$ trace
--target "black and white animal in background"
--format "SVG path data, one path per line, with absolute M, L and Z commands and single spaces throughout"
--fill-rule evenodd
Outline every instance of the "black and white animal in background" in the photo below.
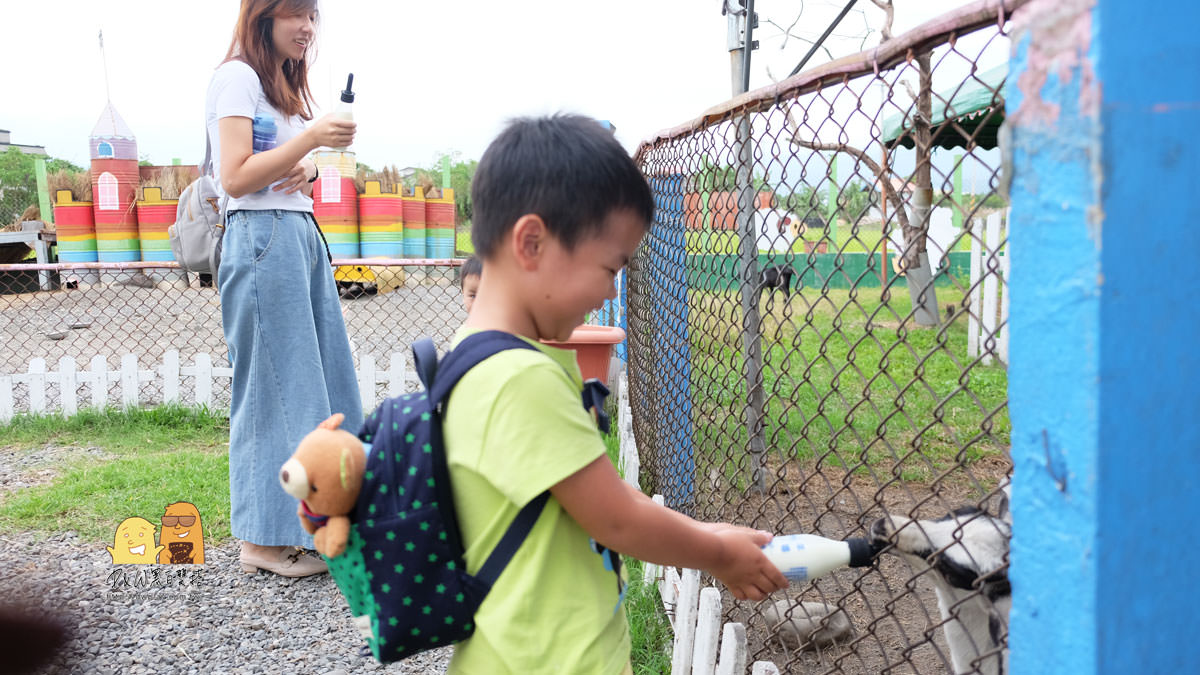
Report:
M 765 289 L 771 289 L 772 293 L 776 289 L 782 289 L 786 298 L 790 297 L 791 283 L 792 276 L 795 272 L 790 265 L 775 265 L 763 269 L 760 274 L 760 281 L 759 292 Z
M 996 516 L 974 507 L 961 508 L 937 520 L 914 520 L 899 516 L 886 516 L 875 521 L 870 528 L 872 544 L 907 560 L 915 571 L 930 571 L 955 674 L 1005 675 L 1008 663 L 1007 639 L 1011 592 L 1007 573 L 1011 525 L 1007 487 Z

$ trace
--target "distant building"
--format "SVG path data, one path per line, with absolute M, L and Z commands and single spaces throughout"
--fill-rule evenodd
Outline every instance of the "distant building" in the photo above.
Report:
M 43 146 L 16 144 L 10 142 L 10 130 L 0 129 L 0 153 L 5 152 L 10 148 L 16 148 L 22 152 L 28 154 L 32 154 L 47 155 L 46 151 Z

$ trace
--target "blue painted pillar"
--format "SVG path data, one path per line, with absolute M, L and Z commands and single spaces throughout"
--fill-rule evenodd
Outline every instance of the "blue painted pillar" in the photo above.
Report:
M 674 174 L 650 179 L 656 202 L 655 221 L 647 241 L 651 251 L 648 273 L 649 295 L 653 304 L 651 331 L 655 363 L 652 380 L 658 386 L 650 395 L 656 398 L 653 410 L 658 419 L 655 425 L 657 438 L 656 457 L 662 469 L 660 490 L 667 506 L 690 515 L 694 514 L 694 496 L 695 464 L 693 436 L 689 314 L 683 205 L 685 177 Z
M 1014 57 L 1006 91 L 1012 155 L 1010 404 L 1012 423 L 1014 537 L 1011 556 L 1014 602 L 1010 620 L 1011 671 L 1015 675 L 1041 674 L 1197 673 L 1196 620 L 1200 589 L 1193 577 L 1200 564 L 1200 422 L 1200 306 L 1196 296 L 1200 281 L 1200 146 L 1200 69 L 1195 66 L 1200 47 L 1200 5 L 1185 0 L 1033 0 L 1014 16 L 1012 31 Z

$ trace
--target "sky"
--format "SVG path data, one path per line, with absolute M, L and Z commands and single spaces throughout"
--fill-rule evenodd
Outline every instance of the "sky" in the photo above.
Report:
M 330 111 L 349 71 L 355 74 L 357 137 L 353 148 L 367 165 L 428 166 L 442 153 L 456 152 L 466 159 L 476 159 L 511 117 L 569 111 L 611 121 L 622 144 L 632 152 L 643 138 L 692 119 L 732 94 L 726 18 L 721 13 L 721 0 L 611 0 L 607 2 L 459 0 L 418 3 L 400 0 L 326 0 L 321 3 L 317 55 L 309 76 L 320 115 Z M 6 35 L 0 46 L 0 129 L 10 129 L 13 143 L 45 146 L 49 155 L 87 165 L 87 138 L 108 98 L 136 135 L 140 155 L 155 164 L 200 163 L 204 150 L 203 106 L 208 79 L 227 51 L 239 4 L 236 0 L 66 0 L 34 1 L 6 5 Z M 842 0 L 758 0 L 760 49 L 752 56 L 751 90 L 785 77 L 841 8 Z M 837 58 L 877 44 L 882 14 L 869 0 L 861 0 L 825 44 Z M 897 34 L 967 2 L 960 0 L 896 0 L 898 14 L 892 31 Z M 830 59 L 823 50 L 809 62 L 808 68 Z M 103 31 L 103 53 L 97 37 Z

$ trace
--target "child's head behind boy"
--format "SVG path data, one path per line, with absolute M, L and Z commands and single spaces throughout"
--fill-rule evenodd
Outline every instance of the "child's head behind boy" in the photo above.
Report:
M 464 261 L 460 269 L 460 281 L 463 303 L 468 314 L 470 313 L 479 288 L 482 272 L 482 263 L 477 256 L 472 255 Z
M 479 290 L 480 306 L 468 319 L 467 326 L 498 329 L 536 339 L 566 340 L 589 312 L 602 306 L 604 300 L 615 298 L 615 276 L 628 263 L 649 226 L 654 212 L 653 196 L 644 177 L 610 131 L 591 118 L 574 115 L 516 119 L 487 147 L 472 181 L 473 211 L 472 242 L 490 281 Z

